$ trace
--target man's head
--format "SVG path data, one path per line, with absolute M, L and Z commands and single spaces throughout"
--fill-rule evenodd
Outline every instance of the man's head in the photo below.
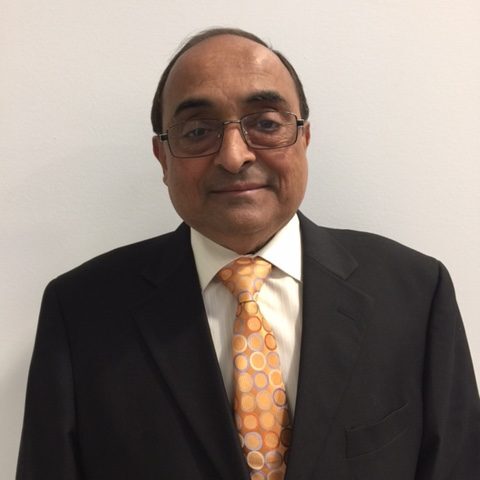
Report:
M 154 153 L 162 165 L 164 177 L 174 207 L 186 223 L 214 241 L 239 253 L 246 253 L 257 250 L 285 225 L 298 208 L 303 198 L 307 176 L 306 150 L 309 140 L 309 124 L 296 127 L 294 115 L 283 115 L 290 120 L 287 125 L 277 126 L 268 116 L 251 127 L 269 135 L 273 129 L 287 133 L 287 141 L 274 148 L 262 149 L 253 141 L 253 135 L 245 134 L 237 122 L 226 125 L 218 151 L 193 158 L 179 158 L 179 152 L 171 149 L 174 134 L 188 136 L 188 142 L 203 140 L 208 132 L 202 119 L 211 119 L 223 121 L 238 120 L 247 115 L 259 112 L 291 112 L 299 118 L 308 117 L 308 108 L 300 81 L 293 69 L 284 57 L 273 51 L 261 40 L 246 32 L 228 29 L 214 29 L 192 38 L 172 60 L 163 75 L 156 93 L 152 110 L 152 123 L 156 133 L 167 133 L 162 142 L 158 136 L 154 136 Z M 198 121 L 193 130 L 183 131 L 184 122 Z M 183 126 L 170 128 L 179 124 Z

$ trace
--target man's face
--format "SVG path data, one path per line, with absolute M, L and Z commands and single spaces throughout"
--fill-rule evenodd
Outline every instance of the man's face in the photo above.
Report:
M 286 224 L 299 207 L 305 192 L 307 177 L 306 151 L 309 140 L 309 125 L 299 129 L 297 142 L 289 147 L 266 150 L 254 150 L 248 147 L 242 137 L 238 124 L 230 124 L 225 129 L 221 150 L 215 154 L 198 158 L 177 158 L 172 156 L 167 144 L 154 137 L 154 152 L 161 163 L 172 203 L 177 212 L 187 224 L 212 240 L 239 253 L 253 252 L 262 246 L 281 228 Z M 268 110 L 290 111 L 300 117 L 298 96 L 291 76 L 278 57 L 265 47 L 242 37 L 223 35 L 205 40 L 186 52 L 178 59 L 169 76 L 163 94 L 163 124 L 165 130 L 171 125 L 191 119 L 202 118 L 225 120 L 239 119 L 246 114 Z

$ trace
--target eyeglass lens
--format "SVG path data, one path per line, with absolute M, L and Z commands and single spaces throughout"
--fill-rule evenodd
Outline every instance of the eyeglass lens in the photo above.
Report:
M 243 138 L 250 147 L 260 149 L 278 148 L 288 146 L 296 142 L 297 134 L 297 116 L 288 112 L 266 111 L 247 115 L 238 121 L 223 121 L 208 119 L 194 119 L 174 125 L 168 128 L 168 138 L 169 146 L 174 156 L 185 157 L 201 156 L 215 153 L 220 150 L 223 136 L 223 129 L 229 123 L 240 123 Z

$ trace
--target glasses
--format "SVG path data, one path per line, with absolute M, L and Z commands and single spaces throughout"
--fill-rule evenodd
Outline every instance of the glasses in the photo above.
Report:
M 172 156 L 180 158 L 187 158 L 200 157 L 214 154 L 220 151 L 223 139 L 225 126 L 234 123 L 239 124 L 242 137 L 246 144 L 251 148 L 257 150 L 282 148 L 292 145 L 297 141 L 298 133 L 298 127 L 304 126 L 305 120 L 299 118 L 291 112 L 265 111 L 246 115 L 238 120 L 193 119 L 170 126 L 167 131 L 158 135 L 159 139 L 163 142 L 167 141 Z

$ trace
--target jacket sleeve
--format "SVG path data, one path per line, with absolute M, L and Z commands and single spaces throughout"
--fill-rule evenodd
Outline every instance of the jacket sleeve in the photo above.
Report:
M 432 302 L 425 360 L 423 381 L 424 389 L 423 398 L 424 402 L 423 415 L 424 419 L 422 444 L 418 462 L 416 480 L 470 480 L 480 477 L 480 404 L 476 382 L 469 350 L 460 314 L 456 303 L 454 289 L 448 273 L 444 266 L 440 264 L 437 287 Z
M 47 288 L 43 298 L 35 343 L 29 374 L 23 428 L 16 476 L 16 480 L 78 480 L 82 478 L 78 466 L 78 452 L 76 439 L 74 386 L 70 354 L 67 336 L 54 286 L 55 282 L 51 282 Z

